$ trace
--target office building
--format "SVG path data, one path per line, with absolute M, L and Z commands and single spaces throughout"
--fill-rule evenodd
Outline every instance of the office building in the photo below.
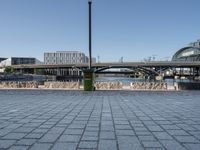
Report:
M 45 52 L 44 55 L 44 64 L 49 65 L 67 64 L 75 64 L 88 63 L 89 61 L 88 57 L 83 53 L 78 51 L 58 51 L 54 52 Z M 47 74 L 49 74 L 59 76 L 64 76 L 73 78 L 76 77 L 80 77 L 82 72 L 82 71 L 76 68 L 61 69 L 63 68 L 59 69 L 47 69 L 45 70 Z
M 48 65 L 59 64 L 73 64 L 88 63 L 88 58 L 84 53 L 77 51 L 59 51 L 55 52 L 48 52 L 44 53 L 44 64 L 50 64 Z
M 5 66 L 3 67 L 14 65 L 30 64 L 38 64 L 41 62 L 35 58 L 27 57 L 12 57 L 7 59 L 6 59 L 0 62 L 0 66 Z
M 7 59 L 8 58 L 4 58 L 0 57 L 0 62 L 1 62 Z

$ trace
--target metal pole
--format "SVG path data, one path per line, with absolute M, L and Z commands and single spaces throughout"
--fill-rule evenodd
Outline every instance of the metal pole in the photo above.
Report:
M 92 20 L 91 15 L 91 9 L 92 1 L 90 0 L 88 1 L 89 7 L 89 69 L 91 69 L 92 59 L 91 53 L 92 47 L 92 30 L 91 27 L 92 29 L 91 20 L 92 22 L 91 18 Z

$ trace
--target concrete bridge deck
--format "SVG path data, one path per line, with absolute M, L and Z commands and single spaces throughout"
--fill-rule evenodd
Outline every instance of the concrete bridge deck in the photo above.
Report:
M 93 63 L 92 66 L 94 68 L 110 67 L 117 68 L 121 68 L 138 67 L 200 67 L 200 63 L 199 61 L 195 62 L 187 62 L 169 61 L 155 61 L 151 62 L 113 62 L 97 63 Z M 39 65 L 13 65 L 12 67 L 16 68 L 17 69 L 38 69 L 36 68 L 41 69 L 56 68 L 54 69 L 61 68 L 84 68 L 88 67 L 88 64 L 86 63 L 82 64 L 67 64 L 51 65 L 47 65 L 43 64 Z

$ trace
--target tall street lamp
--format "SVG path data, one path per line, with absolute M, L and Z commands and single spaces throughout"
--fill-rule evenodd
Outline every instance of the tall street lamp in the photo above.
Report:
M 91 69 L 92 61 L 92 53 L 91 55 L 92 47 L 92 24 L 91 26 L 92 22 L 91 12 L 92 13 L 91 11 L 92 1 L 93 0 L 89 0 L 88 2 L 89 6 L 89 69 Z
M 89 8 L 89 68 L 83 71 L 84 75 L 84 90 L 87 91 L 94 91 L 95 89 L 93 82 L 94 78 L 94 70 L 92 68 L 92 53 L 91 55 L 92 47 L 92 21 L 91 12 L 92 0 L 88 0 Z

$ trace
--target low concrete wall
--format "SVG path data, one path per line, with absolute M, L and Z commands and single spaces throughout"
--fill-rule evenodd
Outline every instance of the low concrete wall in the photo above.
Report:
M 136 89 L 149 90 L 167 90 L 167 83 L 161 82 L 133 82 L 130 84 L 130 88 L 132 89 Z
M 200 82 L 193 83 L 181 82 L 176 83 L 178 84 L 178 90 L 200 90 Z
M 44 82 L 44 88 L 51 88 L 49 89 L 57 88 L 72 89 L 80 89 L 80 83 L 78 82 Z
M 114 89 L 112 90 L 122 89 L 123 85 L 121 82 L 95 82 L 94 85 L 97 90 L 103 90 Z
M 124 89 L 129 90 L 133 89 L 138 90 L 167 90 L 167 83 L 159 82 L 160 83 L 154 82 L 134 82 L 129 85 L 131 86 L 123 86 L 122 82 L 95 82 L 94 85 L 97 91 L 98 90 L 119 90 Z M 27 82 L 0 82 L 0 88 L 38 88 L 51 89 L 81 89 L 81 87 L 80 82 L 44 82 L 44 85 L 39 87 L 38 83 L 34 81 L 29 81 Z M 180 85 L 181 89 L 185 89 L 183 85 Z M 198 86 L 197 86 L 200 90 L 200 85 Z M 192 84 L 191 87 L 194 87 Z
M 28 81 L 24 82 L 0 82 L 0 86 L 1 90 L 3 88 L 38 88 L 38 83 L 34 81 Z

